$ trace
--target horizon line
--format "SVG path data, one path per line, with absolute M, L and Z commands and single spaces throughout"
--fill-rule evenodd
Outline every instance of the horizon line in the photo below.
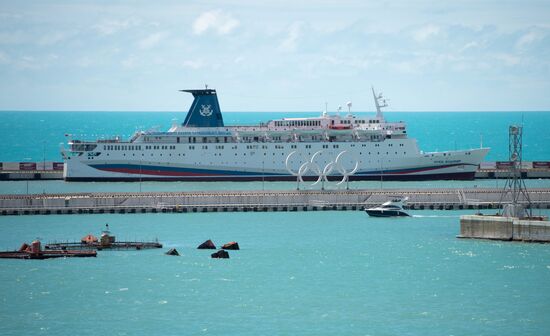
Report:
M 9 112 L 29 112 L 33 113 L 40 112 L 70 112 L 81 113 L 94 112 L 107 113 L 111 112 L 118 113 L 175 113 L 173 112 L 182 113 L 188 113 L 188 111 L 180 110 L 103 110 L 72 110 L 68 109 L 64 110 L 38 110 L 32 109 L 28 110 L 16 109 L 0 109 L 0 113 Z M 403 110 L 383 111 L 383 113 L 480 113 L 519 113 L 517 112 L 526 113 L 533 113 L 550 112 L 550 109 L 546 110 Z M 224 111 L 221 113 L 323 113 L 323 111 L 257 111 L 250 110 L 246 111 Z M 376 113 L 376 111 L 354 111 L 351 113 Z M 329 114 L 337 114 L 337 111 L 328 111 Z M 339 114 L 346 114 L 348 113 L 343 111 Z

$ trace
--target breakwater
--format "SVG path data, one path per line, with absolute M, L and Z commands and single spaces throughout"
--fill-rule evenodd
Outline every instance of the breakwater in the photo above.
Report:
M 544 242 L 550 242 L 550 221 L 539 219 L 530 219 L 506 217 L 471 215 L 461 216 L 460 223 L 460 234 L 457 238 L 466 238 L 485 239 L 511 241 Z
M 397 189 L 375 190 L 370 189 L 348 190 L 299 190 L 277 191 L 227 191 L 173 192 L 113 193 L 74 193 L 54 194 L 0 195 L 0 215 L 24 215 L 120 213 L 176 212 L 180 213 L 193 212 L 290 211 L 357 210 L 380 204 L 395 195 L 408 197 L 408 208 L 414 210 L 496 209 L 500 207 L 501 189 L 491 188 L 457 188 L 455 189 Z M 550 209 L 550 188 L 531 188 L 529 192 L 533 208 Z

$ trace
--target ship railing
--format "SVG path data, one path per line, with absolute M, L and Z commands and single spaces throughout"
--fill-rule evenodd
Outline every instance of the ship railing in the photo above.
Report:
M 129 142 L 133 142 L 139 138 L 143 133 L 144 132 L 136 132 L 131 138 L 129 141 Z

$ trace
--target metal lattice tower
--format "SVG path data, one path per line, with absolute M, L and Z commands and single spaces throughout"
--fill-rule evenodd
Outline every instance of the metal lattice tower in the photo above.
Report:
M 521 174 L 522 160 L 522 126 L 512 125 L 509 128 L 509 174 L 500 199 L 500 203 L 502 206 L 502 211 L 501 215 L 520 218 L 523 217 L 531 217 L 531 203 L 526 186 Z

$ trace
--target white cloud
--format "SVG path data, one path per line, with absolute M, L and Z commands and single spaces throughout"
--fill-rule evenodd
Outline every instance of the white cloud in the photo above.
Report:
M 544 36 L 543 34 L 537 31 L 529 31 L 529 32 L 521 36 L 516 43 L 516 47 L 521 49 L 526 47 L 536 41 L 541 40 Z
M 22 31 L 20 30 L 16 30 L 18 31 L 8 31 L 0 32 L 0 44 L 21 44 L 26 43 L 30 40 L 29 36 Z
M 418 42 L 423 42 L 434 36 L 438 35 L 441 31 L 440 27 L 432 24 L 430 24 L 413 31 L 412 34 L 413 38 Z
M 471 41 L 463 46 L 459 51 L 459 52 L 463 52 L 470 49 L 474 49 L 479 47 L 481 45 L 475 41 Z
M 138 47 L 142 49 L 148 49 L 153 47 L 166 38 L 169 34 L 166 32 L 158 32 L 149 35 L 143 39 L 138 42 Z
M 231 15 L 232 14 L 222 12 L 221 10 L 216 10 L 212 11 L 209 11 L 202 14 L 194 21 L 192 27 L 194 34 L 200 35 L 210 30 L 215 32 L 220 35 L 224 35 L 229 33 L 239 26 L 240 22 Z
M 204 66 L 204 62 L 201 60 L 187 60 L 183 62 L 182 65 L 187 68 L 195 69 L 195 70 L 203 67 Z
M 10 60 L 8 56 L 4 52 L 0 51 L 0 62 L 1 64 L 5 64 L 9 63 Z
M 121 65 L 125 68 L 127 69 L 131 69 L 135 68 L 138 64 L 138 60 L 134 55 L 130 55 L 129 57 L 121 61 Z
M 289 27 L 288 32 L 288 34 L 284 40 L 279 44 L 279 49 L 285 51 L 294 51 L 296 48 L 298 39 L 302 36 L 302 28 L 303 24 L 300 22 L 295 22 Z
M 76 60 L 75 64 L 79 67 L 86 68 L 92 65 L 93 63 L 92 59 L 88 56 L 84 56 Z
M 105 35 L 111 35 L 123 30 L 127 29 L 138 24 L 137 20 L 133 19 L 128 19 L 126 20 L 107 20 L 93 26 L 93 28 L 97 30 L 100 34 Z
M 521 58 L 515 55 L 505 53 L 501 53 L 499 54 L 495 54 L 494 57 L 495 59 L 500 61 L 504 63 L 504 64 L 508 66 L 512 66 L 517 65 L 521 63 Z
M 66 40 L 77 34 L 74 32 L 65 32 L 61 31 L 59 32 L 52 32 L 42 36 L 39 40 L 37 44 L 47 46 L 49 45 L 53 45 Z

